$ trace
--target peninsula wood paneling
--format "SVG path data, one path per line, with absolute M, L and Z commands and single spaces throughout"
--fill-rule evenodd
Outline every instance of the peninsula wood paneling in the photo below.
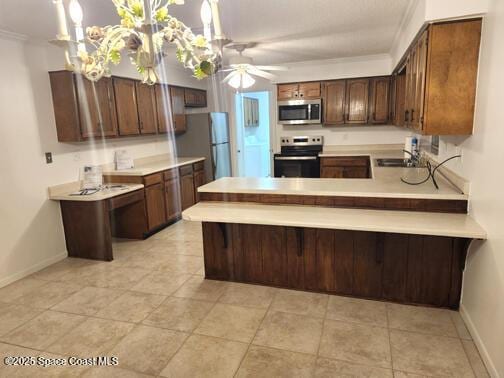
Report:
M 227 279 L 235 281 L 252 283 L 368 298 L 441 307 L 458 308 L 460 297 L 463 270 L 468 246 L 468 239 L 430 236 L 336 230 L 241 224 L 218 225 L 214 224 L 203 225 L 206 278 Z M 215 255 L 222 252 L 222 256 Z

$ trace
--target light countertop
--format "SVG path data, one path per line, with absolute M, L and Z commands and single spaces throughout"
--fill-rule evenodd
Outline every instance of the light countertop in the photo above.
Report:
M 235 193 L 299 195 L 337 196 L 430 199 L 467 200 L 468 196 L 437 174 L 436 176 L 440 189 L 436 189 L 430 180 L 422 185 L 411 186 L 401 182 L 401 177 L 413 182 L 418 182 L 427 177 L 426 169 L 416 168 L 377 167 L 374 160 L 378 158 L 403 158 L 404 154 L 398 150 L 389 150 L 381 149 L 375 150 L 355 149 L 325 150 L 319 155 L 323 157 L 344 156 L 370 156 L 371 162 L 372 178 L 368 179 L 299 178 L 248 178 L 238 177 L 222 178 L 200 187 L 198 192 L 221 193 Z
M 84 202 L 99 201 L 111 198 L 128 193 L 144 188 L 144 185 L 140 184 L 120 184 L 121 188 L 115 188 L 103 189 L 94 194 L 88 195 L 71 195 L 80 189 L 80 182 L 75 182 L 54 186 L 49 188 L 49 199 L 61 201 L 82 201 Z M 109 184 L 106 186 L 112 186 L 115 184 Z
M 112 168 L 104 167 L 103 171 L 103 175 L 112 175 L 135 176 L 144 176 L 182 166 L 191 164 L 205 160 L 205 157 L 179 157 L 174 160 L 172 159 L 162 159 L 150 161 L 138 162 L 140 163 L 135 162 L 135 167 L 130 169 L 120 170 L 116 170 Z
M 183 212 L 183 219 L 191 221 L 234 223 L 331 229 L 409 234 L 486 239 L 486 232 L 469 216 L 465 214 L 434 213 L 380 210 L 347 209 L 339 208 L 325 208 L 305 206 L 286 206 L 253 204 L 231 203 L 201 202 Z

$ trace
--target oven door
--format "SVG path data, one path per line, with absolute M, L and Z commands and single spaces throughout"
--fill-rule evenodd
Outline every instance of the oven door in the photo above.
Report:
M 274 177 L 291 177 L 314 178 L 320 178 L 320 159 L 316 156 L 289 156 L 277 154 L 274 158 Z
M 278 124 L 289 124 L 293 125 L 300 124 L 321 124 L 321 100 L 294 100 L 290 101 L 278 101 Z

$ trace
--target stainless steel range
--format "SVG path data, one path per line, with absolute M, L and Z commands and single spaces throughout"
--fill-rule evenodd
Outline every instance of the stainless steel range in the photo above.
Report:
M 281 153 L 274 155 L 274 177 L 299 177 L 316 178 L 320 177 L 320 161 L 319 154 L 323 148 L 323 136 L 297 136 L 293 137 L 281 137 Z

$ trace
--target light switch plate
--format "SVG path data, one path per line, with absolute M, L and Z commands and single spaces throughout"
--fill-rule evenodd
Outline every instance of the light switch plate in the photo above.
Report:
M 53 162 L 52 153 L 50 152 L 46 152 L 45 155 L 46 160 L 46 164 L 52 164 Z

